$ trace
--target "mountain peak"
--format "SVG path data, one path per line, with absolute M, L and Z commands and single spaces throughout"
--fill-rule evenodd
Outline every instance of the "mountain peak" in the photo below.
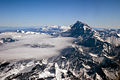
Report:
M 72 36 L 77 37 L 79 36 L 87 33 L 87 34 L 91 32 L 92 32 L 92 28 L 90 28 L 87 24 L 80 21 L 78 21 L 72 26 L 70 31 Z
M 82 30 L 86 31 L 87 29 L 91 29 L 87 24 L 80 21 L 76 21 L 76 23 L 70 28 L 73 30 Z
M 80 24 L 79 25 L 81 24 L 87 26 L 89 26 L 87 24 L 80 21 L 76 21 L 75 25 L 76 24 Z

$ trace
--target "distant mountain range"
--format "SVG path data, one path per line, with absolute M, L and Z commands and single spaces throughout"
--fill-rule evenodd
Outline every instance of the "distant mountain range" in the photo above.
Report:
M 78 21 L 69 28 L 54 27 L 50 27 L 35 29 L 25 29 L 17 30 L 16 34 L 20 33 L 23 34 L 34 34 L 39 33 L 40 36 L 43 32 L 45 34 L 49 34 L 54 37 L 71 37 L 75 39 L 72 42 L 72 46 L 69 46 L 61 50 L 59 55 L 53 56 L 49 58 L 40 59 L 31 59 L 7 61 L 1 61 L 0 64 L 0 79 L 7 80 L 14 80 L 12 79 L 21 80 L 120 80 L 120 29 L 109 29 L 111 30 L 105 29 L 98 29 L 96 30 L 92 28 L 88 25 L 82 22 Z M 3 40 L 2 46 L 5 43 L 11 43 L 18 40 L 15 40 L 11 38 L 3 38 L 2 36 L 1 40 Z M 33 32 L 35 33 L 30 33 Z

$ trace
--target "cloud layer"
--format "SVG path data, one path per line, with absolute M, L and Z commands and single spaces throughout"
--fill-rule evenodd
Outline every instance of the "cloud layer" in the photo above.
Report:
M 27 34 L 13 33 L 9 34 L 11 33 L 4 33 L 6 34 L 1 34 L 0 37 L 12 37 L 13 39 L 17 39 L 18 41 L 5 44 L 1 45 L 0 48 L 0 59 L 2 60 L 11 59 L 9 60 L 18 59 L 23 59 L 36 58 L 38 59 L 45 58 L 57 55 L 59 55 L 61 49 L 62 50 L 64 48 L 72 45 L 72 42 L 73 38 L 67 37 L 53 37 L 49 35 L 43 34 Z

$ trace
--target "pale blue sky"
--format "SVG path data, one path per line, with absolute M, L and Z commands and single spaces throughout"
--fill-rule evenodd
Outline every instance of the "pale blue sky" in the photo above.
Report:
M 120 26 L 120 0 L 0 0 L 0 26 L 31 26 L 36 25 L 34 26 L 52 25 L 69 25 L 75 23 L 75 21 L 79 20 L 84 22 L 91 26 L 103 26 L 101 27 L 110 26 Z

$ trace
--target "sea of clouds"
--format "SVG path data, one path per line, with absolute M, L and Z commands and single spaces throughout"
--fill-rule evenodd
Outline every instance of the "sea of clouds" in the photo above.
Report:
M 54 56 L 59 55 L 61 50 L 67 47 L 72 45 L 72 40 L 73 42 L 74 38 L 68 37 L 54 37 L 47 34 L 26 34 L 11 32 L 13 33 L 8 32 L 6 33 L 0 34 L 0 38 L 8 37 L 12 37 L 10 38 L 14 39 L 18 41 L 2 44 L 4 45 L 0 45 L 0 60 L 7 60 L 22 59 L 26 59 L 35 58 L 39 59 L 46 58 Z

